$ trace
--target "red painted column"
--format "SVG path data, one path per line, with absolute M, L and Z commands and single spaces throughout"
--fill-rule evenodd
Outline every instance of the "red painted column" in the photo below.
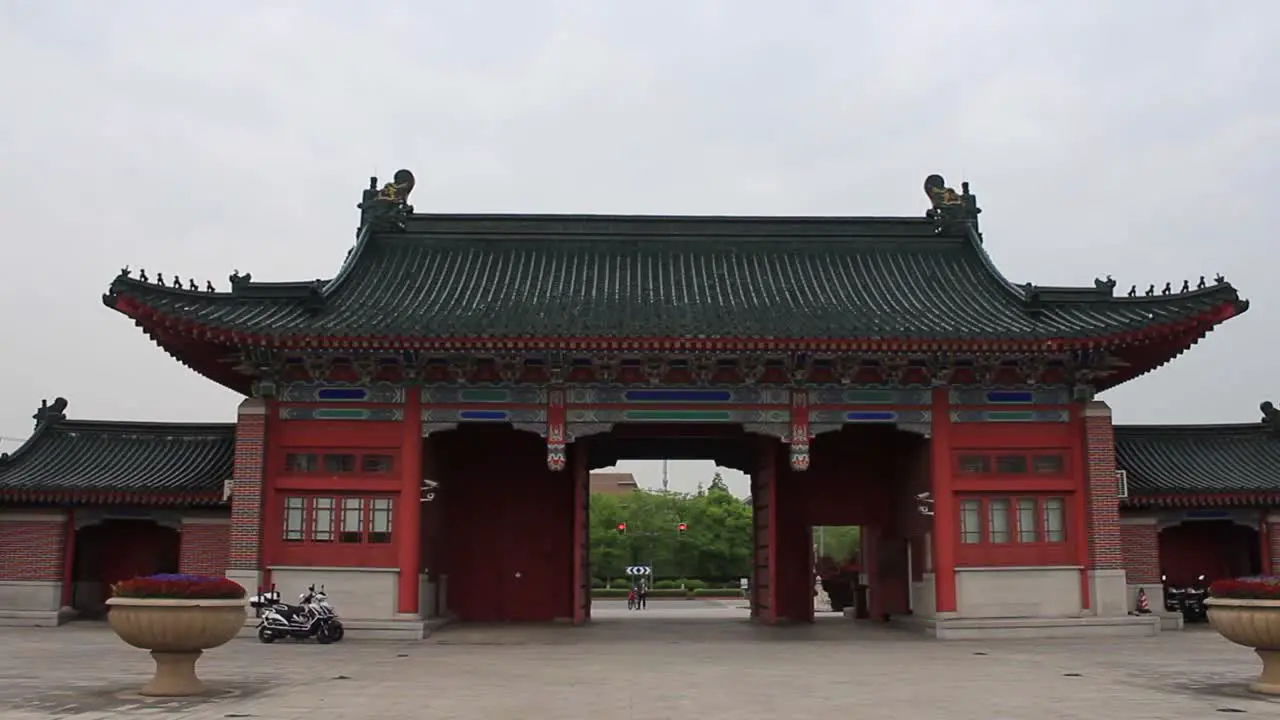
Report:
M 398 611 L 403 614 L 418 614 L 420 610 L 420 575 L 422 568 L 422 505 L 420 493 L 423 468 L 423 448 L 421 398 L 418 386 L 411 386 L 406 389 L 400 459 L 401 489 L 396 515 L 397 528 L 395 532 L 399 570 Z
M 589 575 L 589 529 L 587 523 L 589 496 L 589 470 L 583 441 L 579 441 L 567 447 L 568 459 L 572 474 L 573 496 L 573 624 L 583 624 L 589 620 L 591 579 Z
M 953 613 L 957 610 L 955 569 L 956 547 L 959 538 L 958 517 L 952 482 L 951 433 L 949 391 L 945 386 L 933 389 L 931 441 L 931 489 L 933 501 L 933 525 L 932 534 L 933 556 L 932 561 L 935 584 L 936 613 Z

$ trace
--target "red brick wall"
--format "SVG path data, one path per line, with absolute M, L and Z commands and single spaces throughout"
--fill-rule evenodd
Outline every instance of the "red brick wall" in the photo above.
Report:
M 1144 523 L 1142 524 L 1123 524 L 1119 527 L 1122 546 L 1123 566 L 1126 571 L 1127 582 L 1131 584 L 1150 583 L 1160 583 L 1159 542 L 1159 533 L 1156 523 Z
M 1089 569 L 1123 569 L 1124 565 L 1119 520 L 1119 501 L 1117 494 L 1114 436 L 1110 409 L 1105 403 L 1096 401 L 1084 406 L 1084 427 L 1087 464 L 1087 492 L 1089 543 Z
M 0 580 L 21 581 L 49 581 L 60 582 L 63 578 L 66 517 L 59 520 L 14 520 L 0 519 Z
M 229 523 L 198 522 L 184 522 L 181 529 L 180 572 L 184 573 L 217 576 L 223 575 L 229 567 L 231 528 Z
M 233 477 L 232 520 L 230 528 L 230 568 L 240 570 L 260 570 L 260 559 L 263 505 L 263 485 L 265 466 L 265 448 L 267 413 L 269 407 L 265 401 L 258 399 L 248 399 L 242 403 L 238 413 Z

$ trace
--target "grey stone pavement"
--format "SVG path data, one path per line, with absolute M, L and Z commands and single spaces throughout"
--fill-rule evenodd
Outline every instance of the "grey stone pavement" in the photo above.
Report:
M 836 717 L 959 720 L 1155 719 L 1210 718 L 1226 713 L 1280 719 L 1280 701 L 1253 696 L 1243 688 L 1260 666 L 1256 656 L 1203 628 L 1149 638 L 1032 641 L 938 642 L 899 629 L 860 625 L 831 615 L 808 627 L 762 628 L 748 623 L 740 601 L 656 601 L 644 612 L 630 612 L 617 603 L 596 603 L 591 626 L 462 626 L 444 629 L 423 642 L 363 642 L 353 637 L 333 646 L 285 642 L 266 646 L 247 638 L 207 653 L 198 666 L 213 690 L 207 698 L 176 700 L 144 699 L 135 692 L 149 675 L 150 657 L 119 642 L 103 623 L 76 623 L 56 629 L 0 628 L 0 720 L 132 718 L 181 719 L 261 718 L 265 720 L 399 718 L 514 720 L 650 720 L 715 716 L 744 720 Z

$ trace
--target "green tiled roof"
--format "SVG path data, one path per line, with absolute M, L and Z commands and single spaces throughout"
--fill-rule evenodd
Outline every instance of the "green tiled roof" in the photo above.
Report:
M 971 227 L 938 234 L 934 221 L 912 218 L 768 218 L 518 215 L 409 215 L 404 230 L 364 235 L 335 279 L 307 283 L 236 283 L 230 293 L 206 293 L 165 287 L 122 276 L 114 282 L 104 302 L 136 317 L 138 307 L 178 320 L 259 337 L 392 337 L 429 339 L 542 338 L 709 338 L 827 340 L 862 339 L 943 340 L 1025 340 L 1098 337 L 1181 321 L 1232 303 L 1239 312 L 1248 307 L 1229 283 L 1168 295 L 1113 297 L 1112 287 L 1040 288 L 1012 284 L 998 273 Z
M 0 455 L 0 495 L 43 495 L 110 494 L 221 495 L 226 480 L 232 478 L 235 424 L 152 423 L 70 420 L 58 413 L 38 424 L 30 439 L 11 454 Z
M 1280 435 L 1269 423 L 1171 426 L 1115 425 L 1116 465 L 1126 471 L 1130 496 L 1176 494 L 1280 493 Z

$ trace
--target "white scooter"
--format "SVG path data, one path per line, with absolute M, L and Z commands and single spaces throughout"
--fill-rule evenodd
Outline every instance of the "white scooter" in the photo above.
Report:
M 298 605 L 289 605 L 281 601 L 281 595 L 274 585 L 267 591 L 261 591 L 249 600 L 260 620 L 257 631 L 260 642 L 271 643 L 278 639 L 291 638 L 302 640 L 314 637 L 320 645 L 340 641 L 346 633 L 323 588 L 317 590 L 313 585 L 300 595 Z

